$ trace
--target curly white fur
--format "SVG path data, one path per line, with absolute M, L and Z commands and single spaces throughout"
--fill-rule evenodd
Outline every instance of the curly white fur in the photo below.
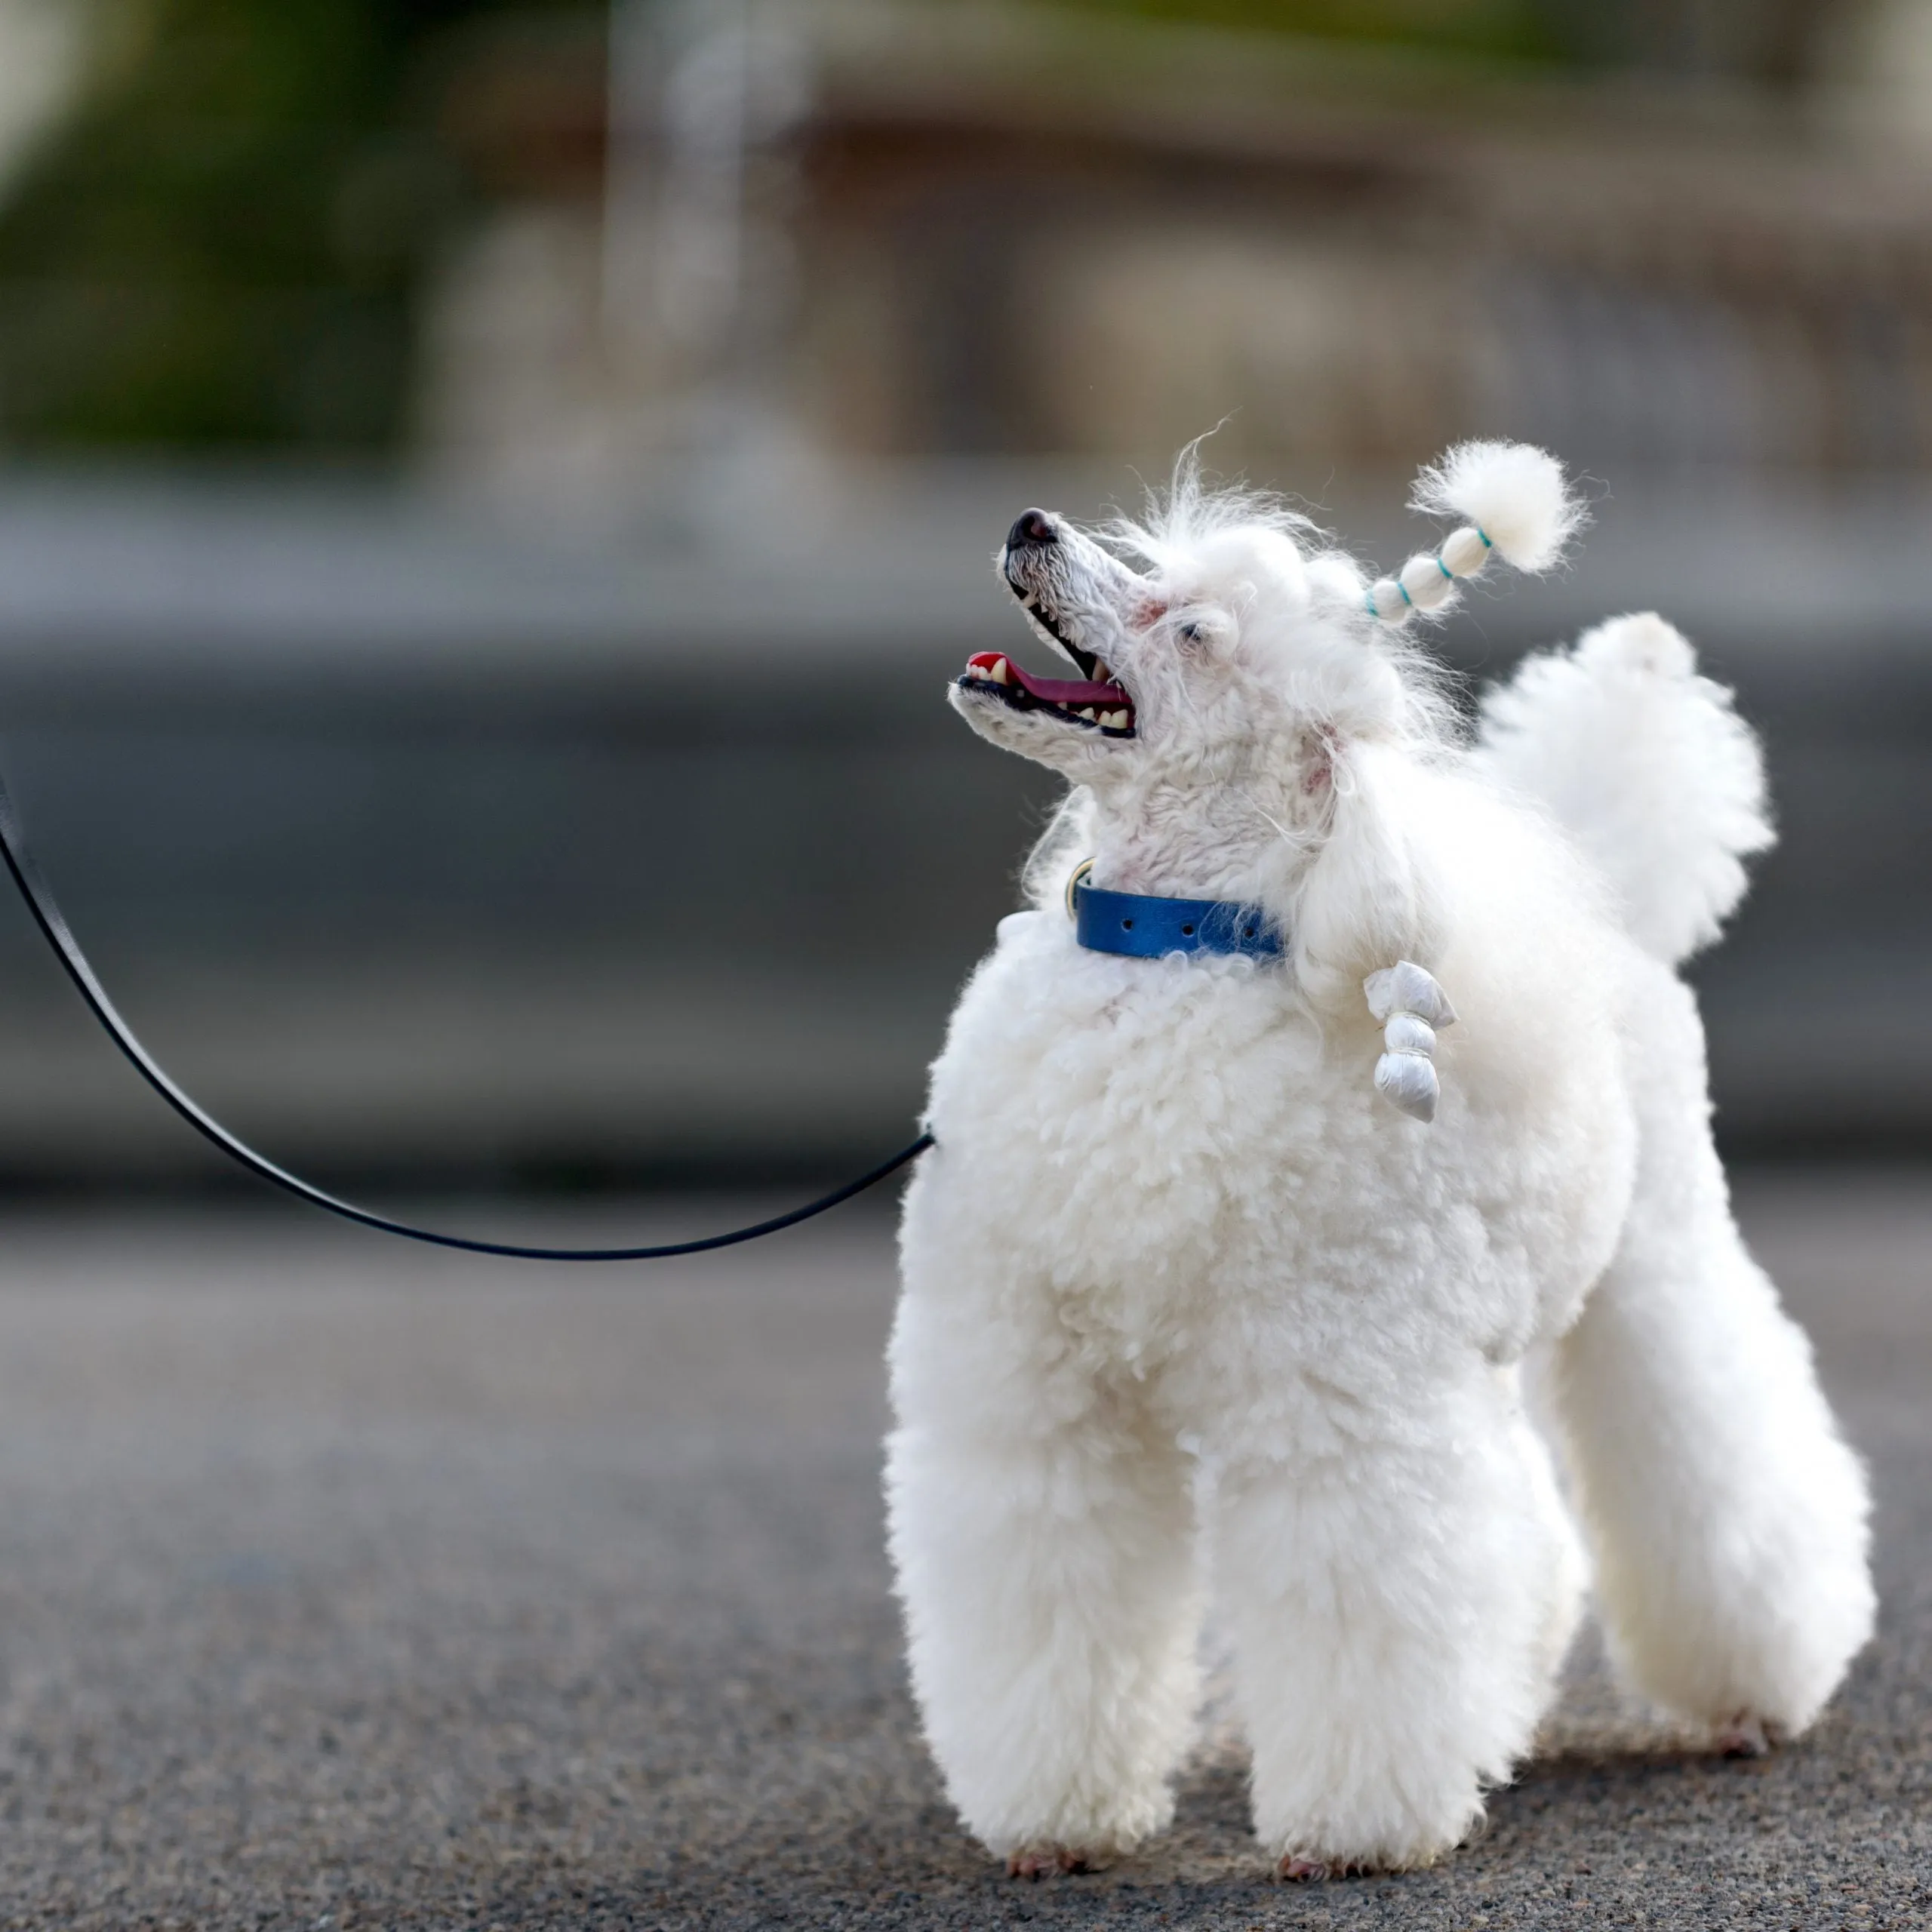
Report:
M 1386 625 L 1400 625 L 1416 614 L 1441 614 L 1454 603 L 1457 581 L 1481 573 L 1492 554 L 1528 574 L 1552 568 L 1587 517 L 1556 459 L 1529 445 L 1472 441 L 1452 448 L 1440 464 L 1423 470 L 1412 494 L 1411 506 L 1420 512 L 1466 516 L 1472 521 L 1452 532 L 1436 552 L 1413 555 L 1395 576 L 1377 580 L 1364 600 L 1370 613 Z
M 917 1695 L 948 1789 L 971 1829 L 1020 1867 L 1129 1848 L 1164 1823 L 1195 1700 L 1195 1638 L 1211 1576 L 1235 1641 L 1258 1834 L 1286 1866 L 1423 1864 L 1458 1842 L 1528 1745 L 1577 1619 L 1586 1565 L 1521 1387 L 1526 1358 L 1550 1361 L 1549 1387 L 1616 1656 L 1635 1688 L 1711 1728 L 1809 1724 L 1870 1629 L 1865 1481 L 1817 1389 L 1806 1343 L 1740 1244 L 1712 1146 L 1696 1007 L 1668 964 L 1736 899 L 1737 860 L 1765 837 L 1749 734 L 1657 620 L 1629 620 L 1524 672 L 1469 747 L 1428 661 L 1371 617 L 1354 568 L 1266 501 L 1212 497 L 1186 472 L 1165 515 L 1098 543 L 1054 518 L 1001 556 L 1007 583 L 1076 662 L 1115 679 L 1132 737 L 968 681 L 953 700 L 977 731 L 1067 775 L 1074 789 L 1035 865 L 1034 906 L 1010 917 L 962 995 L 933 1075 L 929 1153 L 906 1195 L 888 1475 L 891 1533 Z M 1058 897 L 1075 855 L 1111 889 L 1260 903 L 1291 935 L 1284 962 L 1208 956 L 1140 961 L 1081 950 Z M 1433 1128 L 1381 1104 L 1370 1081 L 1401 982 L 1441 1076 Z M 1550 538 L 1500 518 L 1453 456 L 1432 494 L 1533 558 Z M 1488 456 L 1481 474 L 1546 472 Z
M 1592 630 L 1572 650 L 1531 658 L 1509 684 L 1485 695 L 1480 763 L 1500 780 L 1550 804 L 1616 889 L 1627 928 L 1642 946 L 1672 964 L 1712 941 L 1747 888 L 1743 860 L 1773 844 L 1760 747 L 1723 688 L 1700 675 L 1688 641 L 1658 616 L 1647 614 L 1620 618 Z
M 1560 464 L 1547 453 L 1528 445 L 1472 441 L 1452 448 L 1439 463 L 1422 472 L 1412 494 L 1411 505 L 1418 512 L 1466 517 L 1504 559 L 1521 571 L 1534 574 L 1552 568 L 1587 518 L 1583 505 L 1568 486 Z

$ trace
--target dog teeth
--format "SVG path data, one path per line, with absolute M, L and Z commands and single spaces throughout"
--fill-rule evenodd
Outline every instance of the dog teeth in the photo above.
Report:
M 1122 709 L 1100 713 L 1098 721 L 1100 724 L 1109 728 L 1124 728 L 1128 722 L 1128 712 Z
M 1083 718 L 1089 721 L 1097 721 L 1094 707 L 1088 706 L 1081 709 L 1078 715 Z
M 1010 683 L 1009 665 L 1003 657 L 996 660 L 987 673 L 991 681 L 1003 685 Z

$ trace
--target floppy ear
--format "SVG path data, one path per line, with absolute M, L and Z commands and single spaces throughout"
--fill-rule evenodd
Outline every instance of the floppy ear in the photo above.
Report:
M 1415 795 L 1417 773 L 1408 759 L 1392 747 L 1357 741 L 1336 743 L 1331 750 L 1332 799 L 1328 833 L 1302 881 L 1291 926 L 1298 973 L 1309 997 L 1319 1005 L 1359 1008 L 1362 981 L 1368 974 L 1406 958 L 1428 967 L 1437 957 L 1445 920 L 1426 845 L 1425 808 Z

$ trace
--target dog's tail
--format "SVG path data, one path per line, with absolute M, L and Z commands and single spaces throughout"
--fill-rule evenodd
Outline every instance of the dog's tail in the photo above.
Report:
M 1747 887 L 1743 859 L 1774 843 L 1758 741 L 1733 708 L 1730 692 L 1698 673 L 1691 645 L 1661 617 L 1644 614 L 1616 619 L 1587 633 L 1574 648 L 1532 657 L 1484 703 L 1478 758 L 1508 786 L 1543 803 L 1594 860 L 1621 900 L 1630 931 L 1647 949 L 1673 964 L 1712 940 Z

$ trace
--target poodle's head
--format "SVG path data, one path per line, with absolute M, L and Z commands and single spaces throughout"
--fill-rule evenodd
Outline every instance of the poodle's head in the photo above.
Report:
M 1309 783 L 1322 783 L 1324 732 L 1402 712 L 1404 683 L 1393 660 L 1364 644 L 1364 585 L 1340 560 L 1308 555 L 1308 531 L 1298 521 L 1261 503 L 1196 496 L 1155 528 L 1115 529 L 1101 541 L 1057 515 L 1029 509 L 1014 524 L 998 558 L 1001 576 L 1038 633 L 1072 664 L 1076 678 L 1041 676 L 1001 653 L 977 654 L 953 689 L 954 705 L 984 737 L 1055 769 L 1100 794 L 1155 780 L 1213 782 L 1306 764 Z
M 1439 742 L 1447 716 L 1430 663 L 1401 632 L 1415 611 L 1441 608 L 1494 549 L 1524 568 L 1540 568 L 1555 557 L 1577 514 L 1552 460 L 1517 445 L 1466 445 L 1423 478 L 1418 505 L 1471 517 L 1436 552 L 1411 559 L 1399 576 L 1370 584 L 1347 558 L 1324 547 L 1311 523 L 1266 497 L 1205 490 L 1185 459 L 1173 491 L 1147 523 L 1117 523 L 1096 537 L 1046 510 L 1028 509 L 1014 522 L 997 560 L 1001 577 L 1035 628 L 1079 673 L 1072 678 L 1037 675 L 1002 653 L 977 653 L 952 688 L 952 702 L 975 729 L 995 743 L 1056 769 L 1105 802 L 1111 792 L 1240 785 L 1272 813 L 1284 808 L 1303 823 L 1324 811 L 1338 757 L 1355 741 Z

